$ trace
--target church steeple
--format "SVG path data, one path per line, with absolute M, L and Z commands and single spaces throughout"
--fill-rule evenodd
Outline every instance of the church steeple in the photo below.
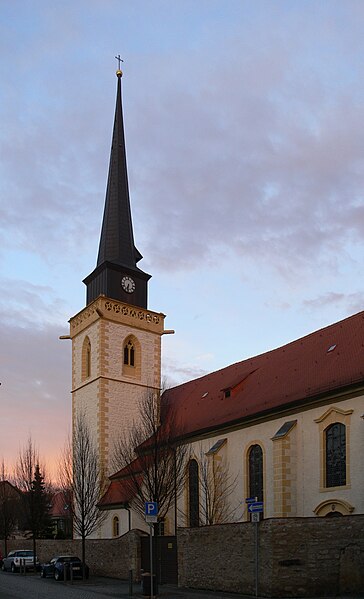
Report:
M 121 80 L 123 71 L 117 70 L 117 93 L 113 133 L 103 220 L 96 268 L 84 281 L 87 287 L 87 305 L 102 293 L 108 297 L 141 307 L 147 308 L 147 282 L 151 276 L 138 269 L 137 264 L 142 257 L 134 244 L 134 240 L 130 205 L 124 132 L 122 108 Z

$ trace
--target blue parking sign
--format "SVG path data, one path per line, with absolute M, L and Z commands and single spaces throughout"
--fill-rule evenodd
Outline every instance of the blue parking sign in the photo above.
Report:
M 158 506 L 157 502 L 145 502 L 145 515 L 148 516 L 157 516 L 158 514 Z

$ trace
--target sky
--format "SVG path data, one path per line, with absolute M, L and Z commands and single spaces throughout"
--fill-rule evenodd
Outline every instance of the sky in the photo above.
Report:
M 85 306 L 85 287 L 81 281 L 95 268 L 105 194 L 116 93 L 116 54 L 123 56 L 123 106 L 135 244 L 144 257 L 138 266 L 153 276 L 149 284 L 149 308 L 167 315 L 166 327 L 176 332 L 163 338 L 163 376 L 171 386 L 279 346 L 364 309 L 363 271 L 364 255 L 364 3 L 360 0 L 103 0 L 0 0 L 0 443 L 0 456 L 10 468 L 30 435 L 52 472 L 70 431 L 71 345 L 58 337 L 68 333 L 68 320 Z

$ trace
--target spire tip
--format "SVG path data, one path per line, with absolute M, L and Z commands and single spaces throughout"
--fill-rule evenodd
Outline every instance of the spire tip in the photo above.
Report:
M 116 72 L 116 76 L 119 78 L 121 78 L 123 74 L 123 73 L 119 68 Z

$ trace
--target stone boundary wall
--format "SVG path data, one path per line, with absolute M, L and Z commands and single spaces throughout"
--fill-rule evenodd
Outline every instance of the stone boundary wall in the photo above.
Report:
M 140 581 L 141 565 L 141 548 L 140 537 L 145 535 L 139 530 L 133 530 L 116 539 L 86 539 L 86 562 L 90 568 L 91 574 L 96 575 L 108 576 L 121 579 L 128 579 L 129 574 L 129 570 L 133 570 L 133 576 L 135 581 Z M 37 556 L 41 563 L 47 561 L 56 555 L 69 554 L 74 554 L 81 558 L 81 540 L 78 539 L 74 540 L 37 540 L 36 544 L 37 552 Z M 33 545 L 31 540 L 18 539 L 16 540 L 8 540 L 8 551 L 16 549 L 32 549 Z M 4 541 L 0 540 L 0 549 L 4 554 Z
M 263 520 L 259 525 L 259 595 L 269 597 L 309 597 L 364 592 L 364 515 L 333 518 L 292 518 Z M 225 591 L 249 595 L 255 595 L 255 524 L 249 522 L 178 530 L 178 552 L 179 586 Z

